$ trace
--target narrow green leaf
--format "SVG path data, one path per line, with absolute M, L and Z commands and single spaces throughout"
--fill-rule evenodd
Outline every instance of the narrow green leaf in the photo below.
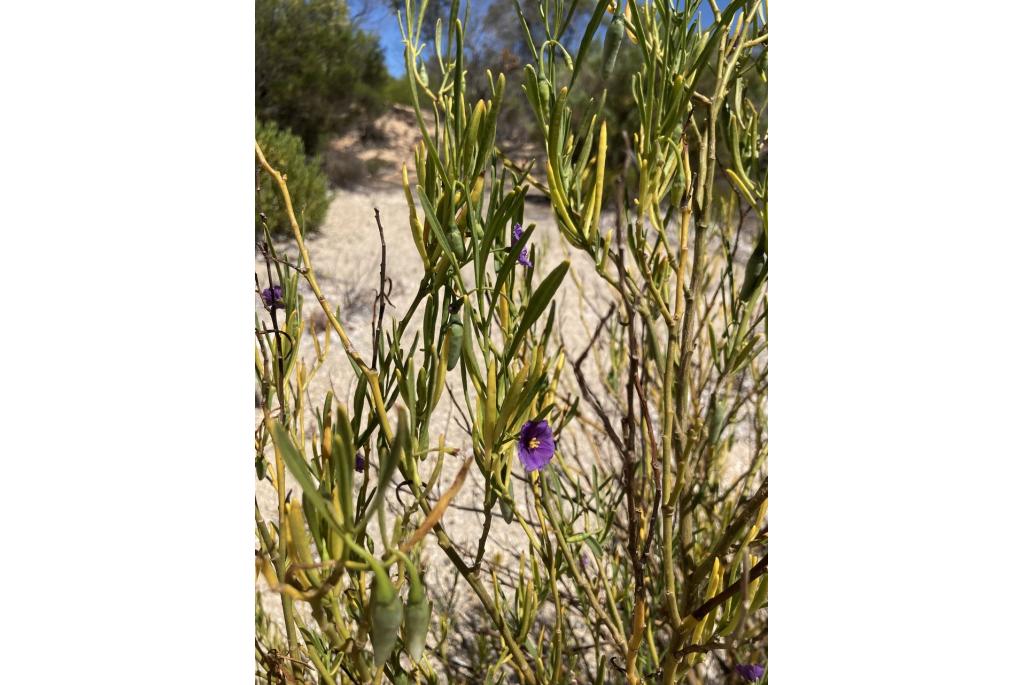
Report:
M 537 288 L 526 309 L 519 327 L 511 342 L 505 350 L 505 363 L 510 362 L 530 327 L 539 319 L 557 291 L 569 268 L 569 261 L 564 261 L 555 268 L 542 282 Z
M 606 11 L 607 6 L 610 0 L 599 0 L 594 9 L 594 12 L 584 32 L 577 54 L 576 60 L 568 88 L 571 90 L 574 84 L 584 60 L 588 49 Z

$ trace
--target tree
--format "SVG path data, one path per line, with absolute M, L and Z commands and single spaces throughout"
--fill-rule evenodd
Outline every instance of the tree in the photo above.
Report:
M 389 80 L 383 53 L 377 38 L 356 28 L 349 19 L 347 5 L 341 0 L 256 0 L 256 114 L 259 119 L 275 121 L 301 138 L 307 153 L 315 152 L 325 135 L 339 133 L 356 124 L 376 116 L 386 106 L 381 91 Z

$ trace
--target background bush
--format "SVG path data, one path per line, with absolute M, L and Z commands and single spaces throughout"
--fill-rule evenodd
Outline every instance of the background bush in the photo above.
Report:
M 287 175 L 288 184 L 296 216 L 305 233 L 315 232 L 323 222 L 329 202 L 327 178 L 321 170 L 321 161 L 318 155 L 311 158 L 306 156 L 301 139 L 289 131 L 281 128 L 274 122 L 256 121 L 256 138 L 270 163 Z M 264 213 L 272 234 L 279 235 L 291 235 L 291 229 L 283 201 L 271 180 L 261 172 L 257 191 L 255 218 L 257 235 L 263 235 L 260 213 Z
M 385 66 L 384 56 L 377 37 L 360 31 L 350 21 L 346 3 L 341 0 L 256 0 L 255 30 L 256 34 L 255 74 L 256 78 L 256 114 L 259 119 L 276 121 L 299 136 L 307 153 L 314 153 L 326 135 L 339 133 L 364 121 L 370 121 L 386 107 L 382 89 L 391 81 Z
M 324 163 L 324 170 L 332 185 L 342 188 L 354 187 L 366 179 L 369 174 L 366 162 L 354 154 L 337 152 L 329 150 Z

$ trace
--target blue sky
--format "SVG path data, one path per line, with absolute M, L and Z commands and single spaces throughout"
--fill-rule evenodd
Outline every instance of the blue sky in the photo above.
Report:
M 381 38 L 381 44 L 385 52 L 387 68 L 393 76 L 401 76 L 404 72 L 404 62 L 402 41 L 396 16 L 381 2 L 380 7 L 367 13 L 366 18 L 360 22 L 361 27 L 366 31 L 378 34 Z M 354 1 L 351 5 L 355 14 L 359 3 Z M 367 4 L 374 4 L 373 0 L 366 0 Z

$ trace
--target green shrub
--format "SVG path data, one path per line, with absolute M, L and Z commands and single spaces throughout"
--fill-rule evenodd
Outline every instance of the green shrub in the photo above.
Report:
M 315 152 L 326 135 L 342 132 L 353 125 L 372 120 L 386 106 L 382 90 L 390 81 L 378 39 L 357 29 L 349 19 L 346 3 L 341 0 L 256 0 L 255 35 L 256 116 L 264 120 L 273 120 L 290 129 L 301 138 L 307 153 Z
M 430 23 L 430 0 L 405 0 L 401 23 L 409 90 L 420 135 L 403 181 L 410 242 L 423 266 L 403 264 L 399 279 L 419 285 L 413 298 L 371 317 L 371 339 L 350 337 L 352 292 L 343 289 L 336 305 L 323 292 L 302 235 L 297 264 L 282 259 L 257 277 L 264 304 L 255 338 L 255 366 L 263 402 L 255 434 L 257 478 L 273 487 L 276 497 L 256 505 L 257 562 L 264 586 L 278 596 L 282 630 L 273 630 L 257 605 L 257 683 L 516 683 L 527 685 L 767 682 L 768 561 L 767 403 L 767 129 L 759 93 L 766 93 L 767 18 L 763 0 L 734 0 L 704 25 L 699 1 L 523 0 L 514 7 L 527 43 L 519 87 L 493 71 L 478 98 L 468 76 L 466 45 L 488 43 L 464 29 L 457 0 L 446 23 Z M 545 179 L 510 170 L 502 158 L 525 150 L 500 110 L 517 99 L 531 113 L 537 156 L 526 163 Z M 310 380 L 327 359 L 333 337 L 353 374 L 344 390 L 314 396 Z M 549 222 L 572 251 L 572 262 L 547 249 L 542 226 L 524 219 L 527 191 L 550 198 Z M 445 512 L 457 494 L 483 516 L 465 529 Z M 304 318 L 299 279 L 319 303 L 325 324 Z M 280 181 L 276 168 L 260 155 L 261 167 Z M 463 436 L 450 431 L 453 407 Z M 477 484 L 460 491 L 472 469 Z M 602 212 L 608 190 L 614 213 Z M 349 261 L 375 261 L 353 251 Z
M 322 171 L 319 155 L 309 159 L 305 154 L 301 139 L 289 131 L 281 128 L 274 122 L 256 122 L 256 138 L 270 163 L 287 176 L 288 184 L 295 214 L 304 233 L 316 232 L 324 220 L 329 201 L 327 179 Z M 255 218 L 257 235 L 262 235 L 262 212 L 272 233 L 276 235 L 291 235 L 291 228 L 282 198 L 269 177 L 261 171 L 256 195 Z
M 400 78 L 392 78 L 385 84 L 381 92 L 384 101 L 391 104 L 400 104 L 412 107 L 413 101 L 408 85 L 408 77 L 404 75 Z

